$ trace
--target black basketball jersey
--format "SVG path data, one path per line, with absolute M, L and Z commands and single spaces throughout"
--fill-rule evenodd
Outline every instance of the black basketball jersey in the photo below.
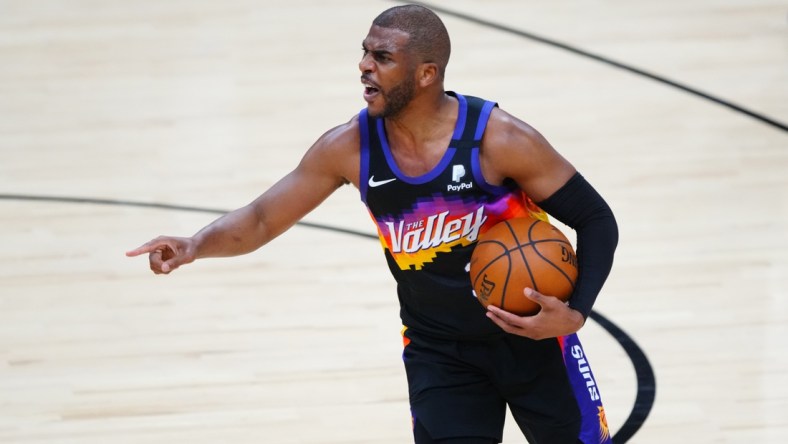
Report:
M 383 118 L 369 118 L 366 109 L 358 113 L 361 137 L 360 194 L 376 225 L 389 267 L 397 282 L 402 321 L 406 327 L 434 336 L 456 338 L 481 338 L 502 333 L 501 329 L 485 317 L 485 311 L 473 294 L 468 269 L 471 254 L 479 235 L 501 220 L 533 214 L 545 216 L 510 179 L 501 186 L 490 185 L 483 179 L 479 159 L 479 148 L 491 111 L 497 104 L 479 98 L 447 92 L 459 101 L 457 120 L 451 142 L 442 158 L 434 169 L 418 177 L 406 176 L 397 166 L 386 137 Z

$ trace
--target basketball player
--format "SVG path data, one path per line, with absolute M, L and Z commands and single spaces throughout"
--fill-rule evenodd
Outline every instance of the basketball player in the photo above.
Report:
M 312 146 L 295 169 L 245 207 L 226 214 L 191 237 L 159 237 L 126 254 L 133 256 L 148 253 L 152 272 L 166 274 L 199 258 L 238 255 L 254 251 L 292 226 L 345 183 L 355 185 L 379 230 L 389 268 L 397 281 L 405 347 L 404 355 L 416 443 L 485 444 L 501 442 L 507 404 L 528 442 L 550 444 L 611 442 L 599 394 L 576 333 L 583 325 L 610 270 L 618 236 L 616 221 L 608 205 L 586 180 L 533 128 L 497 107 L 495 103 L 444 90 L 444 78 L 450 52 L 449 34 L 440 19 L 427 8 L 412 5 L 389 8 L 375 19 L 363 43 L 363 55 L 359 64 L 366 108 L 347 122 L 327 131 Z M 542 305 L 539 314 L 523 318 L 492 307 L 486 310 L 474 298 L 466 268 L 477 236 L 502 219 L 532 215 L 544 217 L 544 211 L 576 230 L 579 271 L 578 285 L 568 304 L 526 288 L 525 295 Z

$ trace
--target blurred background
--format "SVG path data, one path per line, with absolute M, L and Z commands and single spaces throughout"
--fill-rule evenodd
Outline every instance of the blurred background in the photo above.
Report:
M 399 2 L 346 0 L 226 1 L 0 0 L 0 301 L 0 443 L 403 443 L 411 440 L 396 293 L 378 242 L 362 235 L 376 233 L 356 190 L 345 186 L 303 220 L 326 228 L 299 225 L 262 249 L 245 257 L 200 261 L 166 277 L 150 274 L 145 258 L 127 259 L 123 253 L 159 234 L 191 235 L 223 212 L 246 204 L 294 167 L 307 148 L 325 131 L 347 121 L 364 106 L 358 68 L 362 42 L 375 15 Z M 538 129 L 607 198 L 619 221 L 621 239 L 614 268 L 595 309 L 628 334 L 647 357 L 656 379 L 656 400 L 631 442 L 780 443 L 788 431 L 788 359 L 782 339 L 788 334 L 788 44 L 788 4 L 769 0 L 717 0 L 646 2 L 603 0 L 564 2 L 458 0 L 432 2 L 452 36 L 453 51 L 446 78 L 446 89 L 490 99 Z M 615 435 L 626 423 L 639 391 L 637 366 L 609 332 L 590 320 L 581 332 Z M 504 442 L 526 442 L 510 420 Z

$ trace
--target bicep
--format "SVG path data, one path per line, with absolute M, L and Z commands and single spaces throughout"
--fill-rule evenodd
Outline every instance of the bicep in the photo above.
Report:
M 342 184 L 331 180 L 324 174 L 304 169 L 300 165 L 285 176 L 259 197 L 253 201 L 251 205 L 255 212 L 259 223 L 263 225 L 268 238 L 272 239 L 288 229 L 325 200 L 333 192 Z
M 316 142 L 307 152 L 296 167 L 251 203 L 259 222 L 263 226 L 268 238 L 272 239 L 288 229 L 320 204 L 336 190 L 349 181 L 345 178 L 353 174 L 353 139 L 329 132 Z

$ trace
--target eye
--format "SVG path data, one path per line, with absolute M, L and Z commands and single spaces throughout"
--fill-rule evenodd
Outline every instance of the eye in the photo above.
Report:
M 380 51 L 370 50 L 362 46 L 362 51 L 364 58 L 371 53 L 373 58 L 376 62 L 382 63 L 386 63 L 392 60 L 389 55 L 387 51 Z

